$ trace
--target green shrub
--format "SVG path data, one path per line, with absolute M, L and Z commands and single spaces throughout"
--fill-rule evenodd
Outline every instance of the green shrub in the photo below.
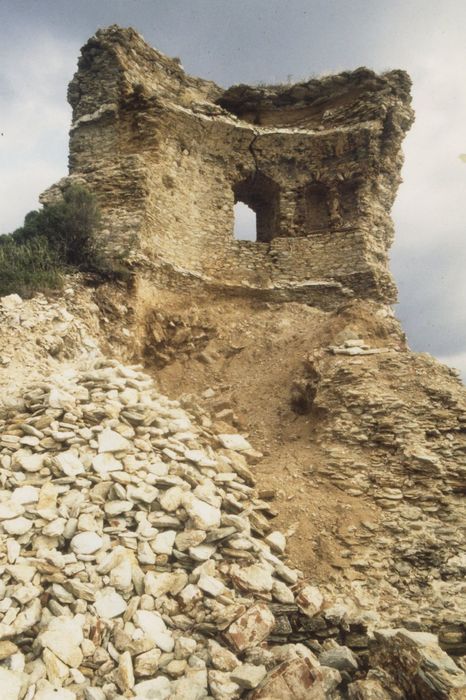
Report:
M 33 211 L 26 215 L 24 225 L 12 234 L 12 238 L 19 243 L 27 242 L 39 237 L 45 238 L 52 250 L 56 252 L 62 263 L 84 271 L 99 271 L 103 257 L 102 252 L 99 248 L 96 234 L 100 228 L 101 220 L 100 210 L 94 196 L 84 187 L 77 185 L 72 185 L 65 190 L 62 201 L 45 207 L 38 211 Z
M 0 296 L 13 293 L 17 293 L 24 297 L 28 297 L 36 291 L 59 288 L 62 286 L 64 269 L 57 255 L 50 247 L 46 239 L 40 236 L 22 243 L 15 242 L 11 236 L 2 236 L 0 240 Z
M 25 218 L 23 226 L 8 235 L 0 236 L 0 295 L 16 292 L 26 297 L 37 290 L 59 288 L 62 284 L 64 272 L 74 270 L 95 273 L 105 277 L 128 278 L 129 272 L 122 262 L 108 261 L 99 242 L 98 234 L 101 223 L 101 214 L 95 198 L 88 190 L 81 186 L 73 185 L 65 190 L 62 201 L 28 213 Z

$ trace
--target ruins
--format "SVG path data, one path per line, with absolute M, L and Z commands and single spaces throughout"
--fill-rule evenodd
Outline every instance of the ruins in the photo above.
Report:
M 395 301 L 396 291 L 386 261 L 393 234 L 390 212 L 400 178 L 402 140 L 412 121 L 409 77 L 401 70 L 379 75 L 365 68 L 293 85 L 254 87 L 240 85 L 224 90 L 213 83 L 188 76 L 178 62 L 149 47 L 134 30 L 114 27 L 98 31 L 83 48 L 77 71 L 69 87 L 68 98 L 73 109 L 69 164 L 71 177 L 83 177 L 98 196 L 106 218 L 107 244 L 113 255 L 144 256 L 164 280 L 177 288 L 207 285 L 218 293 L 248 294 L 271 299 L 300 299 L 328 310 L 355 295 L 387 303 Z M 257 216 L 257 242 L 239 241 L 233 238 L 233 207 L 237 201 L 247 204 Z
M 84 46 L 68 95 L 73 109 L 68 176 L 42 194 L 43 205 L 57 200 L 70 182 L 85 183 L 97 196 L 104 216 L 100 237 L 109 260 L 123 261 L 132 274 L 122 280 L 70 272 L 60 291 L 23 300 L 17 293 L 0 298 L 0 700 L 466 700 L 465 514 L 466 392 L 456 373 L 426 354 L 412 352 L 391 307 L 397 294 L 387 263 L 393 232 L 390 210 L 400 179 L 402 140 L 412 121 L 409 76 L 398 69 L 379 76 L 365 68 L 291 85 L 223 88 L 187 75 L 178 63 L 148 46 L 136 31 L 113 26 L 97 32 Z M 234 203 L 249 205 L 256 215 L 256 241 L 234 239 Z

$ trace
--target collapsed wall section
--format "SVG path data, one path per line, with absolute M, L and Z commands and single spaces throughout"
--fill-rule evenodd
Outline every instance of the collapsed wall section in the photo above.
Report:
M 401 141 L 412 120 L 408 75 L 396 70 L 379 77 L 367 68 L 297 85 L 260 88 L 237 86 L 225 91 L 214 84 L 188 76 L 177 62 L 150 48 L 135 31 L 114 26 L 97 32 L 83 48 L 77 71 L 69 87 L 69 99 L 74 112 L 70 138 L 70 177 L 85 179 L 99 197 L 106 226 L 102 234 L 110 254 L 149 261 L 153 269 L 172 270 L 173 284 L 208 284 L 220 291 L 265 292 L 293 298 L 297 293 L 324 307 L 354 295 L 392 303 L 397 293 L 387 267 L 387 251 L 393 237 L 389 213 L 399 180 Z M 257 242 L 234 240 L 234 203 L 241 200 L 257 213 Z

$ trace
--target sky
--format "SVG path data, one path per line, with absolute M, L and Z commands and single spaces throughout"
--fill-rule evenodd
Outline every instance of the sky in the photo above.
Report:
M 67 146 L 71 112 L 66 100 L 66 88 L 76 68 L 80 48 L 98 28 L 115 23 L 136 28 L 151 45 L 170 56 L 179 56 L 186 71 L 226 86 L 236 83 L 299 81 L 322 74 L 366 66 L 378 71 L 402 68 L 411 74 L 416 121 L 404 144 L 403 181 L 392 213 L 397 235 L 391 253 L 391 268 L 399 288 L 399 304 L 395 307 L 413 350 L 430 352 L 447 364 L 460 369 L 466 380 L 466 162 L 459 157 L 466 152 L 466 0 L 0 0 L 0 190 L 0 234 L 21 226 L 25 213 L 38 207 L 38 194 L 67 173 Z

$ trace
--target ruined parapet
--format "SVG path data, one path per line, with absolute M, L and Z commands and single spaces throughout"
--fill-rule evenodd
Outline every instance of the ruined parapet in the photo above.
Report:
M 111 254 L 143 258 L 173 283 L 280 299 L 299 299 L 328 308 L 353 295 L 391 303 L 397 294 L 387 266 L 387 253 L 394 232 L 389 214 L 400 178 L 401 141 L 412 120 L 408 75 L 398 70 L 379 76 L 366 68 L 291 86 L 259 87 L 236 86 L 225 91 L 213 83 L 189 77 L 177 62 L 150 48 L 134 30 L 114 27 L 98 31 L 83 48 L 78 69 L 68 89 L 74 116 L 70 136 L 70 175 L 84 177 L 99 197 L 107 227 L 103 234 Z M 249 205 L 257 214 L 257 242 L 233 240 L 234 204 L 239 200 Z

